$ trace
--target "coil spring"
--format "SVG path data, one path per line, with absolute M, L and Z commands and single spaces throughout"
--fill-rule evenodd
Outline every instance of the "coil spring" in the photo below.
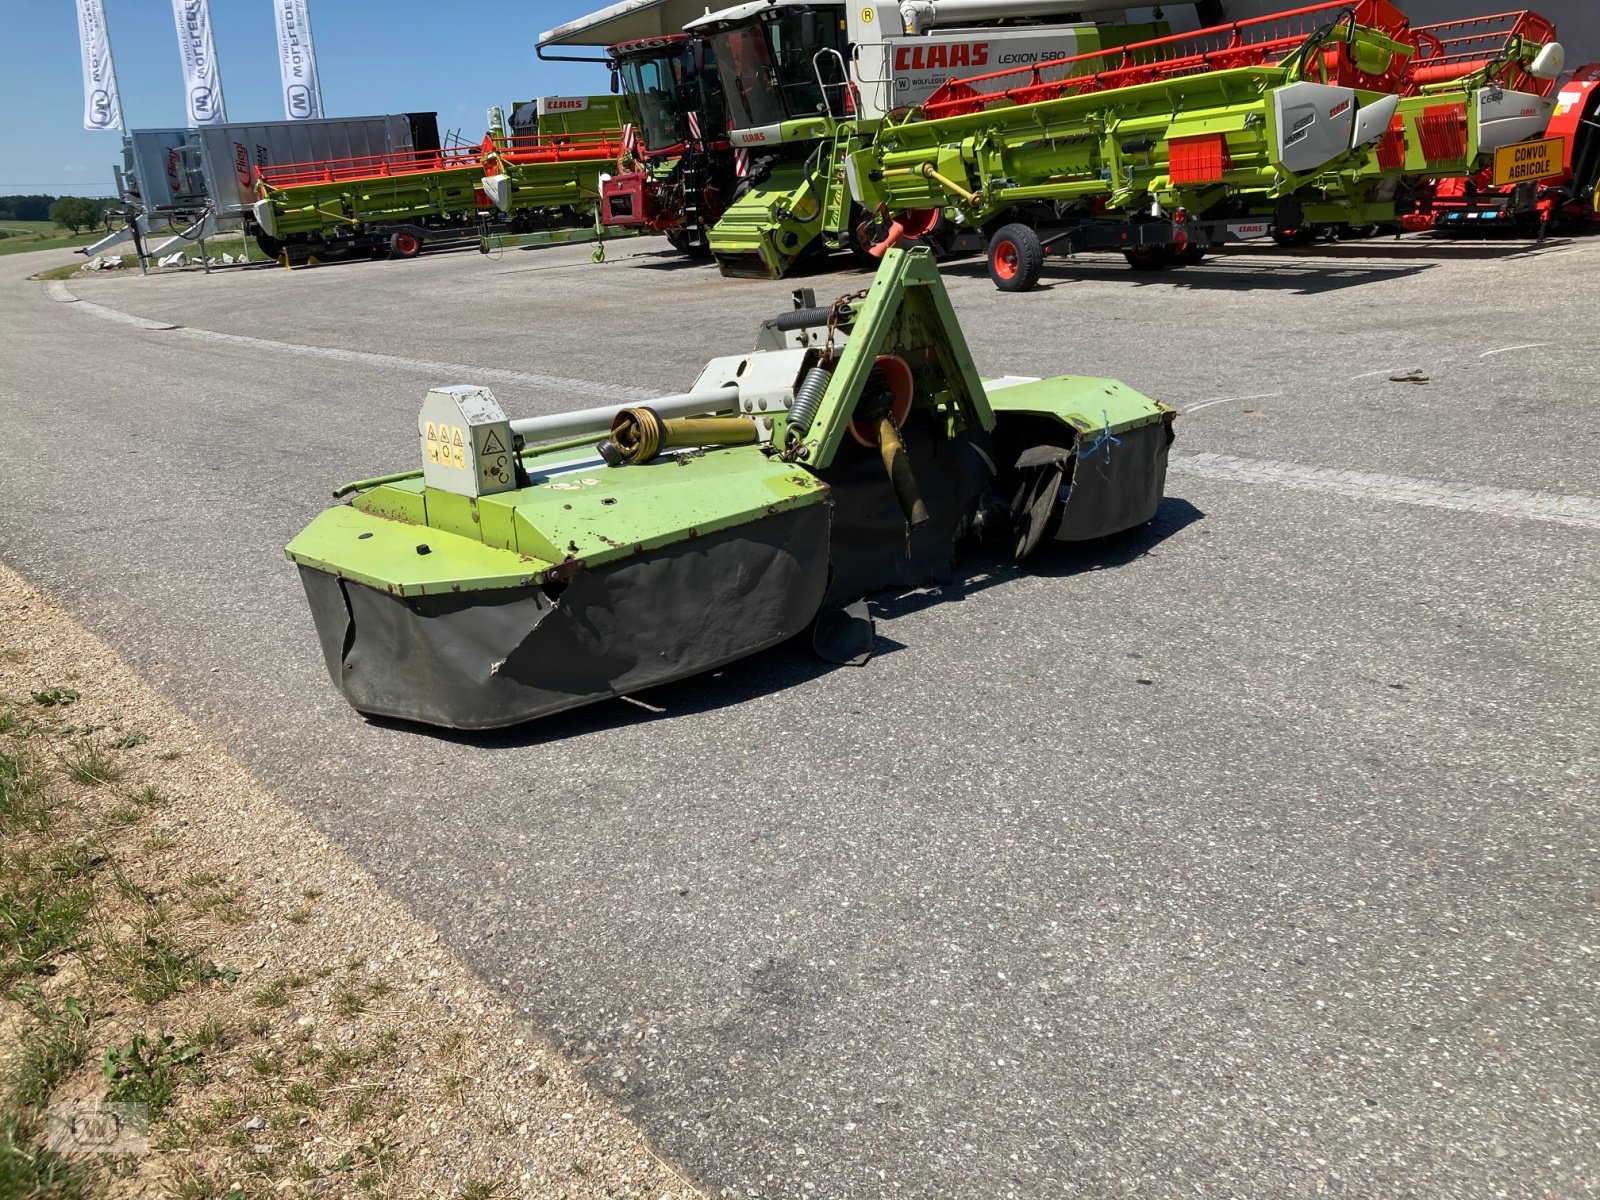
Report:
M 819 366 L 811 369 L 802 381 L 788 410 L 788 430 L 796 436 L 803 436 L 808 430 L 817 413 L 824 393 L 831 379 L 831 371 Z

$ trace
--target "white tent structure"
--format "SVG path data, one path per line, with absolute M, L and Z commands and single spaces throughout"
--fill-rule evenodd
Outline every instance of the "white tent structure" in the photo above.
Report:
M 733 0 L 622 0 L 609 6 L 546 31 L 538 39 L 540 58 L 561 59 L 560 53 L 545 53 L 565 47 L 602 47 L 636 39 L 681 33 L 685 23 L 710 12 L 730 7 Z M 1126 11 L 1129 21 L 1151 20 L 1152 7 L 1130 4 L 1122 0 L 1083 0 L 1077 5 L 1062 0 L 1058 7 L 1091 17 L 1097 14 Z M 1178 30 L 1197 28 L 1194 3 L 1179 1 L 1164 5 L 1164 17 Z
M 538 45 L 541 58 L 561 58 L 560 47 L 602 47 L 634 39 L 680 33 L 685 23 L 712 9 L 726 8 L 728 0 L 622 0 L 609 6 L 540 34 Z M 1415 24 L 1426 24 L 1488 14 L 1524 5 L 1555 22 L 1571 68 L 1600 60 L 1600 0 L 1519 0 L 1514 4 L 1498 4 L 1493 0 L 1394 0 Z M 1297 0 L 1219 0 L 1224 21 L 1268 14 L 1295 6 Z M 1198 27 L 1194 3 L 1167 3 L 1162 14 L 1177 32 Z M 1123 7 L 1107 0 L 1084 0 L 1083 9 L 1087 12 Z M 1151 20 L 1151 7 L 1127 6 L 1128 20 Z

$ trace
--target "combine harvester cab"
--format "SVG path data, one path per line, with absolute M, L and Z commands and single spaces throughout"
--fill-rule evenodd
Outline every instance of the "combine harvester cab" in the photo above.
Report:
M 1268 235 L 1293 244 L 1315 225 L 1359 226 L 1394 217 L 1393 197 L 1403 177 L 1472 170 L 1491 146 L 1539 127 L 1549 102 L 1501 84 L 1542 56 L 1544 48 L 1520 41 L 1496 64 L 1420 95 L 1409 75 L 1421 49 L 1404 16 L 1383 0 L 1311 7 L 1022 70 L 949 82 L 918 111 L 885 125 L 873 145 L 850 159 L 847 174 L 853 197 L 867 209 L 893 220 L 889 240 L 925 227 L 936 215 L 987 237 L 991 277 L 1001 290 L 1026 290 L 1037 282 L 1046 254 L 1120 248 L 1137 269 L 1195 262 L 1214 246 Z
M 737 181 L 736 156 L 728 140 L 726 115 L 707 38 L 680 34 L 632 41 L 609 47 L 608 57 L 616 78 L 631 101 L 637 120 L 625 138 L 624 155 L 617 172 L 602 184 L 602 220 L 608 225 L 664 233 L 676 251 L 694 257 L 710 257 L 709 231 L 732 200 Z
M 1110 12 L 1121 18 L 1126 5 L 1105 0 L 911 0 L 904 4 L 865 5 L 813 0 L 754 0 L 688 21 L 686 31 L 710 38 L 729 118 L 729 138 L 744 162 L 734 201 L 712 229 L 711 249 L 725 275 L 779 278 L 802 258 L 845 249 L 870 266 L 872 215 L 853 202 L 844 182 L 844 160 L 873 138 L 886 116 L 919 103 L 950 76 L 994 63 L 1040 63 L 1148 38 L 1167 28 L 1160 24 L 1096 24 L 1083 17 Z
M 417 424 L 422 469 L 344 486 L 349 501 L 320 514 L 286 549 L 299 568 L 332 680 L 362 713 L 469 730 L 508 725 L 707 671 L 812 629 L 819 651 L 834 661 L 865 662 L 874 640 L 862 596 L 946 575 L 959 542 L 980 533 L 1006 537 L 1019 560 L 1048 542 L 1095 539 L 1151 520 L 1163 495 L 1173 411 L 1113 381 L 1075 377 L 980 382 L 929 250 L 889 252 L 866 293 L 817 308 L 809 295 L 761 326 L 754 351 L 711 360 L 689 392 L 652 402 L 510 421 L 486 388 L 453 386 L 428 393 Z

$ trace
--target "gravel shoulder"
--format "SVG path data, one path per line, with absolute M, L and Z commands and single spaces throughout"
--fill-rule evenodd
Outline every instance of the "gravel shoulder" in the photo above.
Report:
M 0 747 L 6 764 L 32 763 L 41 797 L 34 816 L 6 828 L 7 903 L 13 905 L 29 864 L 47 884 L 72 862 L 75 894 L 94 897 L 71 939 L 60 948 L 0 940 L 0 1100 L 42 1139 L 49 1106 L 120 1096 L 149 1100 L 112 1068 L 133 1047 L 159 1075 L 164 1056 L 174 1095 L 154 1108 L 147 1153 L 63 1165 L 68 1183 L 87 1166 L 90 1191 L 41 1194 L 230 1196 L 281 1195 L 632 1197 L 684 1200 L 701 1194 L 656 1155 L 638 1130 L 476 979 L 439 939 L 300 815 L 269 791 L 48 597 L 0 567 Z M 39 1090 L 38 1049 L 66 1040 Z

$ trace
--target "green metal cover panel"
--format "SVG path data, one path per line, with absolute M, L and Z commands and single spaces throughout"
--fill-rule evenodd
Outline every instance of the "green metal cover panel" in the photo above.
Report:
M 319 514 L 286 548 L 286 555 L 295 563 L 394 594 L 409 597 L 442 593 L 526 586 L 539 581 L 553 564 L 535 560 L 447 532 L 385 518 L 348 505 L 338 505 Z
M 1072 376 L 1062 376 L 999 389 L 989 395 L 989 403 L 998 414 L 1026 414 L 1052 417 L 1070 424 L 1082 435 L 1093 436 L 1103 431 L 1114 435 L 1163 421 L 1173 410 L 1114 380 Z
M 648 464 L 612 468 L 596 463 L 591 471 L 571 467 L 592 457 L 585 451 L 538 463 L 541 471 L 568 469 L 560 475 L 534 475 L 534 486 L 475 500 L 406 480 L 373 488 L 316 519 L 287 549 L 293 561 L 402 595 L 516 586 L 541 581 L 556 564 L 595 566 L 826 500 L 828 489 L 803 468 L 765 457 L 757 446 L 741 446 L 664 457 Z
M 802 468 L 766 457 L 757 446 L 740 446 L 662 457 L 650 463 L 613 468 L 603 466 L 550 478 L 536 486 L 479 500 L 484 511 L 500 505 L 513 509 L 518 550 L 554 561 L 574 560 L 591 566 L 689 539 L 788 510 L 826 501 L 826 488 Z

